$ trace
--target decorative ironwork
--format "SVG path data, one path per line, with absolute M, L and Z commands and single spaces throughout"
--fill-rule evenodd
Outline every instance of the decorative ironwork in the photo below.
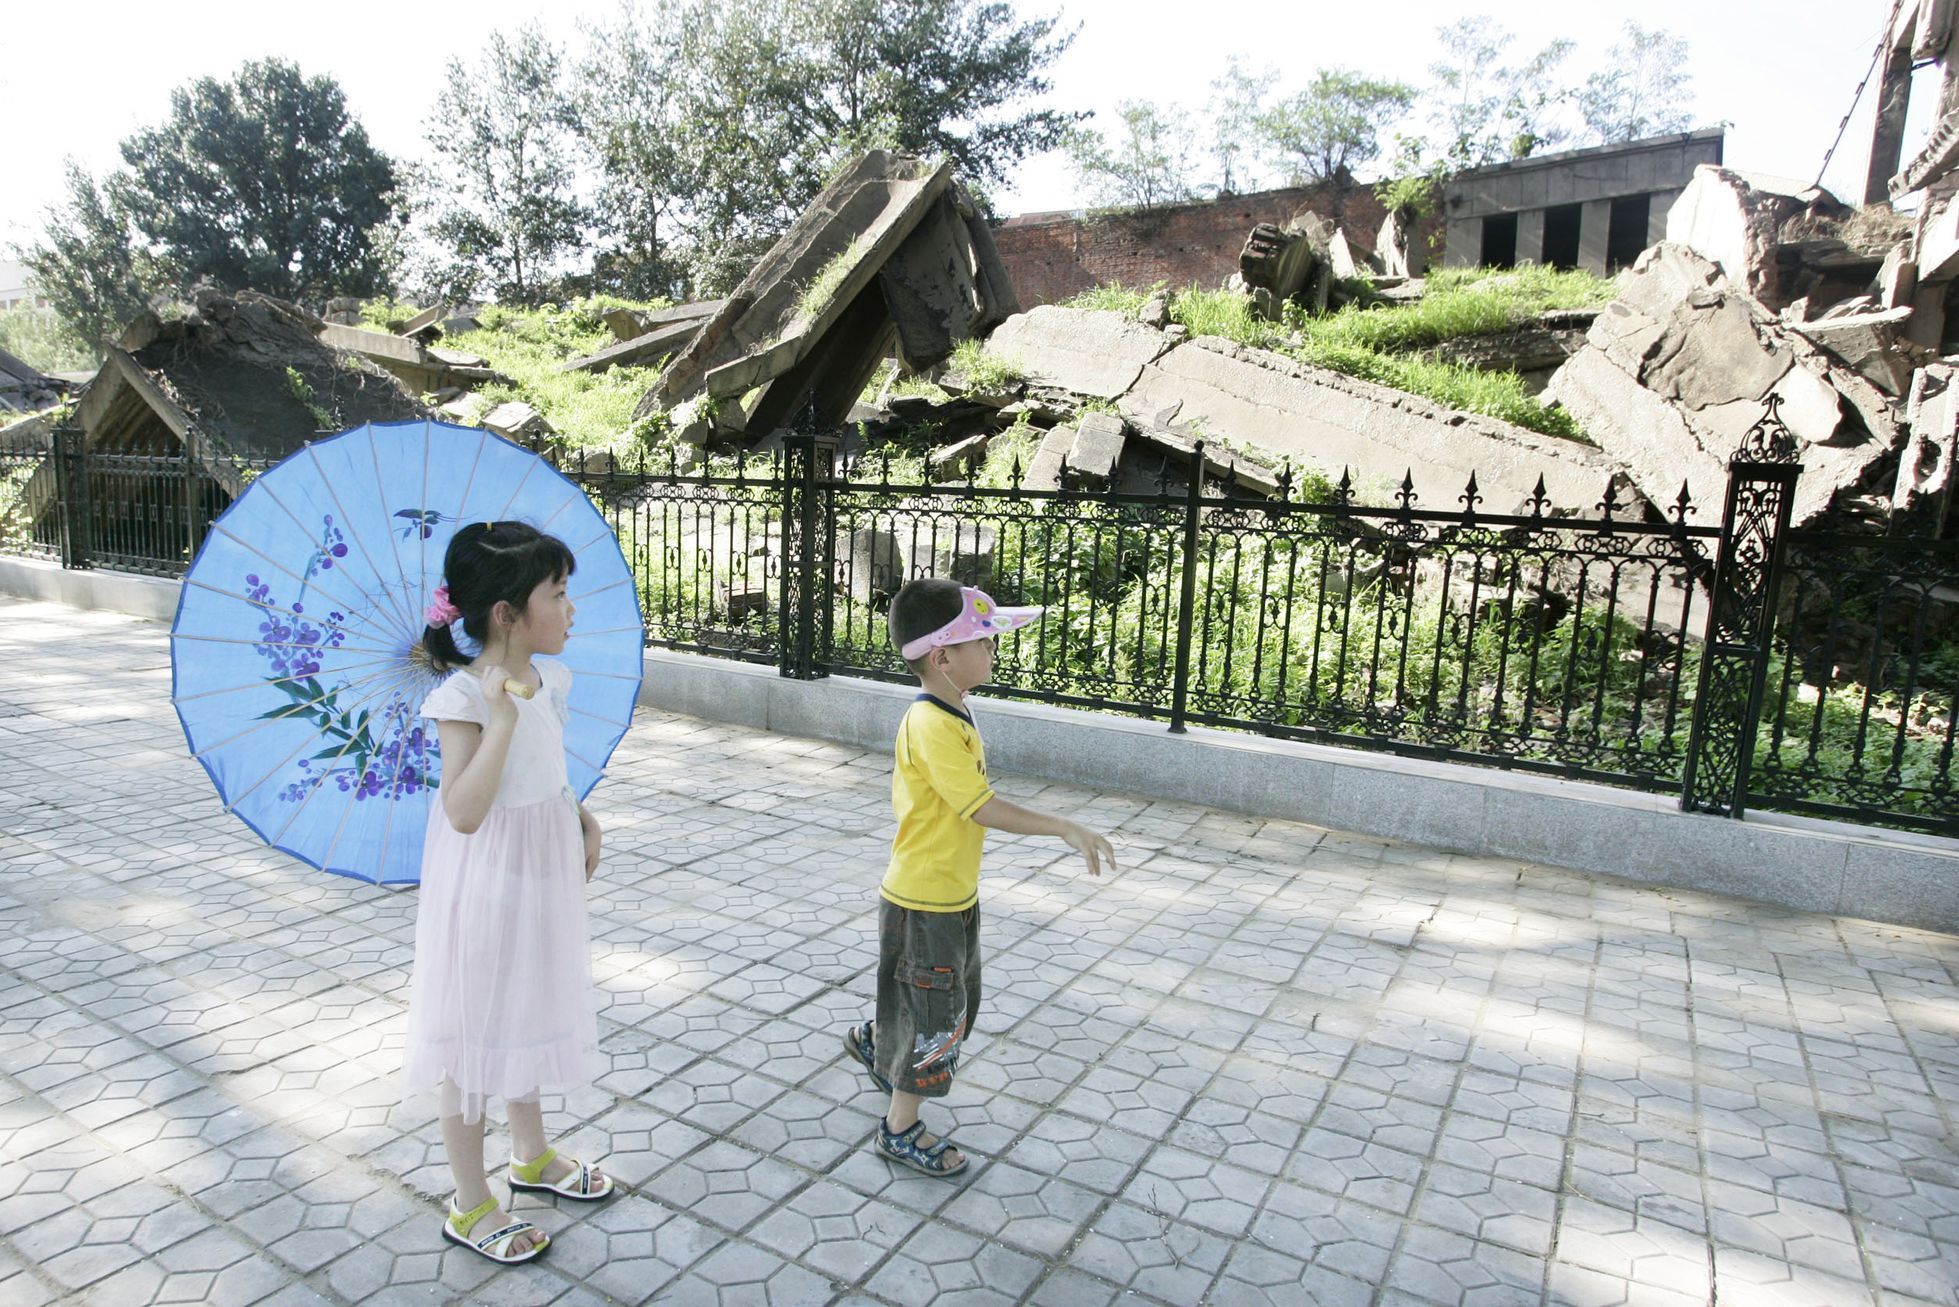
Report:
M 1739 817 L 1745 810 L 1756 735 L 1771 651 L 1770 642 L 1783 545 L 1788 532 L 1799 465 L 1793 461 L 1794 442 L 1776 416 L 1777 401 L 1772 395 L 1762 418 L 1752 427 L 1729 464 L 1729 479 L 1699 684 L 1682 783 L 1682 808 Z
M 773 664 L 789 676 L 906 676 L 884 633 L 888 598 L 907 578 L 932 572 L 985 586 L 1004 602 L 1046 604 L 1049 619 L 1000 641 L 994 689 L 1005 695 L 1299 739 L 1584 778 L 1679 794 L 1689 807 L 1730 813 L 1761 805 L 1959 833 L 1959 787 L 1952 782 L 1959 633 L 1943 596 L 1959 590 L 1959 544 L 1786 531 L 1795 463 L 1737 456 L 1721 526 L 1696 526 L 1688 485 L 1657 514 L 1643 514 L 1621 485 L 1592 505 L 1553 505 L 1543 477 L 1512 512 L 1490 513 L 1479 477 L 1424 509 L 1412 475 L 1364 499 L 1346 468 L 1335 485 L 1287 467 L 1266 499 L 1242 477 L 1205 478 L 1202 449 L 1170 456 L 1147 489 L 1029 486 L 1015 456 L 934 484 L 887 449 L 838 465 L 830 437 L 802 430 L 778 454 L 712 458 L 684 469 L 676 452 L 566 464 L 617 530 L 638 579 L 649 645 Z M 60 449 L 0 450 L 0 488 L 34 482 L 56 501 L 33 539 L 0 533 L 0 550 L 60 554 L 69 564 L 176 570 L 206 506 L 187 516 L 183 459 L 125 462 L 87 454 L 76 439 Z M 1769 412 L 1744 451 L 1787 452 Z M 1792 593 L 1779 620 L 1774 599 L 1784 573 Z

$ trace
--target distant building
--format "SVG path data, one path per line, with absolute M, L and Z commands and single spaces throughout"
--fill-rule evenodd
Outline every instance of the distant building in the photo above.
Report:
M 37 294 L 29 284 L 28 272 L 22 264 L 16 261 L 0 260 L 0 311 L 26 306 L 45 308 L 49 306 L 46 298 Z
M 1697 164 L 1721 164 L 1725 131 L 1717 128 L 1555 153 L 1460 172 L 1444 185 L 1445 267 L 1543 265 L 1609 274 L 1632 263 L 1645 248 L 1664 239 L 1668 209 L 1692 178 Z

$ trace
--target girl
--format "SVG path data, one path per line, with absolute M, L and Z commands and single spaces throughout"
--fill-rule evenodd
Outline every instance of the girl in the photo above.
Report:
M 568 787 L 563 738 L 570 673 L 562 664 L 535 657 L 562 653 L 575 613 L 566 588 L 575 563 L 564 543 L 520 522 L 468 524 L 455 534 L 444 557 L 445 580 L 427 611 L 424 647 L 437 671 L 453 671 L 421 707 L 438 725 L 442 764 L 438 803 L 430 811 L 423 862 L 403 1073 L 409 1092 L 437 1091 L 443 1141 L 456 1186 L 442 1236 L 503 1264 L 528 1261 L 542 1254 L 549 1238 L 529 1222 L 512 1221 L 486 1186 L 483 1107 L 491 1095 L 505 1099 L 513 1142 L 509 1186 L 591 1202 L 610 1195 L 613 1182 L 593 1167 L 558 1155 L 546 1144 L 539 1100 L 542 1090 L 589 1083 L 599 1072 L 584 889 L 599 861 L 600 827 Z M 460 651 L 453 633 L 456 622 L 482 649 L 472 660 Z

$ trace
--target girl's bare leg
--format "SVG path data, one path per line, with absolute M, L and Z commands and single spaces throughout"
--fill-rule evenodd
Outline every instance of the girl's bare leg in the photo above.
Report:
M 526 1100 L 512 1100 L 507 1103 L 507 1113 L 511 1129 L 513 1153 L 518 1160 L 527 1162 L 543 1154 L 548 1147 L 542 1119 L 541 1104 L 537 1098 Z M 558 1183 L 574 1172 L 572 1163 L 559 1156 L 544 1169 L 542 1178 L 548 1183 Z M 603 1177 L 600 1167 L 593 1165 L 592 1170 L 595 1183 Z
M 440 1125 L 445 1149 L 456 1188 L 456 1207 L 466 1213 L 493 1197 L 487 1182 L 484 1157 L 486 1120 L 480 1116 L 472 1123 L 464 1118 L 459 1094 L 453 1084 L 444 1083 L 442 1094 Z M 513 1223 L 508 1213 L 500 1204 L 472 1228 L 472 1237 L 480 1237 Z M 522 1253 L 540 1241 L 532 1230 L 514 1238 L 508 1251 L 512 1254 Z

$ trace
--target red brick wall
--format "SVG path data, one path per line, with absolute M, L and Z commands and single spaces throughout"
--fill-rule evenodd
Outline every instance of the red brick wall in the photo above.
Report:
M 1022 308 L 1060 301 L 1094 286 L 1115 283 L 1140 289 L 1161 281 L 1174 290 L 1193 284 L 1214 289 L 1238 268 L 1238 256 L 1252 227 L 1261 221 L 1284 225 L 1300 208 L 1309 208 L 1324 218 L 1336 217 L 1357 256 L 1370 251 L 1385 214 L 1370 188 L 1323 186 L 1283 189 L 1146 211 L 1079 218 L 1062 215 L 1010 219 L 993 233 Z M 1417 230 L 1417 245 L 1427 238 L 1431 224 Z

